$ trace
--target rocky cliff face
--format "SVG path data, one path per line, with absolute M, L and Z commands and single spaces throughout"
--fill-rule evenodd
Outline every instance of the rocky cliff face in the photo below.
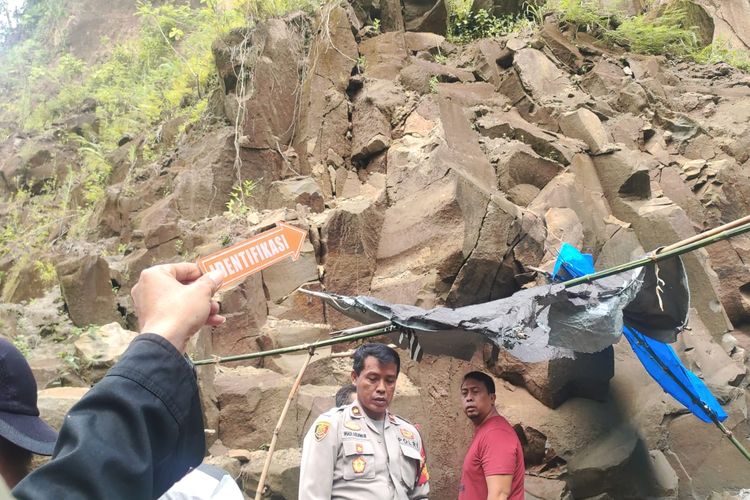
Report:
M 536 270 L 549 267 L 563 241 L 593 253 L 600 269 L 750 213 L 750 77 L 724 65 L 700 66 L 614 51 L 565 30 L 550 16 L 539 31 L 457 45 L 446 42 L 444 3 L 328 4 L 313 20 L 297 14 L 272 20 L 213 44 L 221 90 L 211 100 L 215 120 L 179 136 L 174 123 L 162 126 L 168 154 L 150 163 L 129 152 L 138 139 L 111 154 L 113 182 L 93 221 L 101 240 L 127 245 L 127 254 L 102 256 L 96 243 L 66 251 L 56 268 L 62 294 L 30 279 L 33 269 L 15 268 L 3 279 L 3 335 L 32 337 L 31 363 L 41 380 L 79 386 L 101 375 L 70 360 L 96 358 L 91 349 L 37 339 L 37 334 L 116 321 L 134 327 L 128 293 L 143 267 L 160 262 L 193 258 L 254 234 L 283 219 L 308 230 L 309 239 L 298 261 L 278 264 L 249 279 L 221 297 L 228 323 L 198 336 L 195 356 L 229 355 L 327 338 L 328 329 L 352 325 L 350 321 L 297 291 L 300 285 L 427 307 L 468 305 L 503 297 L 542 281 Z M 525 364 L 492 349 L 477 353 L 471 362 L 427 356 L 421 363 L 405 362 L 394 404 L 396 411 L 425 429 L 434 499 L 454 498 L 461 462 L 472 433 L 457 400 L 462 373 L 474 369 L 490 370 L 498 378 L 498 407 L 524 438 L 529 498 L 700 498 L 750 487 L 747 465 L 718 430 L 688 414 L 650 379 L 623 341 L 612 349 L 570 360 Z M 704 378 L 730 414 L 727 427 L 749 447 L 747 362 L 750 276 L 750 238 L 740 237 L 685 256 L 692 294 L 691 327 L 674 346 L 689 368 Z M 255 450 L 267 442 L 303 356 L 288 355 L 237 365 L 199 369 L 212 459 L 239 474 L 247 491 L 254 491 L 264 452 Z M 295 498 L 301 438 L 315 417 L 333 404 L 333 394 L 349 377 L 349 360 L 319 350 L 279 438 L 281 449 L 269 486 L 278 498 Z M 3 170 L 43 181 L 65 150 L 21 158 L 22 147 L 35 139 L 19 135 L 5 141 Z M 225 211 L 237 179 L 253 179 L 252 211 L 230 217 Z M 112 325 L 97 334 L 111 351 L 130 337 Z M 704 6 L 709 15 L 745 6 Z M 381 33 L 370 24 L 381 18 Z

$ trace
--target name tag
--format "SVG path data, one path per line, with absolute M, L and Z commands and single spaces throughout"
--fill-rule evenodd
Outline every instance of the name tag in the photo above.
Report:
M 344 430 L 342 436 L 342 437 L 347 438 L 367 439 L 367 434 L 365 433 L 347 430 Z

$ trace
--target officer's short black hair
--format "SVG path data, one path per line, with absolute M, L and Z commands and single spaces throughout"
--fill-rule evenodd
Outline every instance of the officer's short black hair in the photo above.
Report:
M 339 407 L 347 405 L 351 403 L 350 399 L 352 394 L 356 394 L 356 388 L 353 384 L 349 384 L 341 387 L 337 392 L 335 396 L 335 406 Z
M 369 356 L 375 357 L 381 364 L 387 364 L 396 363 L 397 373 L 400 373 L 400 359 L 398 353 L 393 349 L 382 343 L 367 343 L 358 347 L 353 356 L 353 370 L 358 376 L 364 367 L 365 359 Z
M 478 371 L 473 371 L 464 375 L 463 380 L 471 379 L 480 382 L 484 384 L 487 390 L 488 394 L 492 395 L 496 392 L 494 380 L 490 376 L 485 373 Z

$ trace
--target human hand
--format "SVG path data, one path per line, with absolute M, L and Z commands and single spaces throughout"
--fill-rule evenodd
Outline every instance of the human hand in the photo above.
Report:
M 177 263 L 153 266 L 142 271 L 138 281 L 131 291 L 141 333 L 154 333 L 165 338 L 181 352 L 185 351 L 189 338 L 205 325 L 216 326 L 224 322 L 225 318 L 219 314 L 219 304 L 211 298 L 223 283 L 224 273 L 218 270 L 202 274 L 198 266 L 192 263 Z

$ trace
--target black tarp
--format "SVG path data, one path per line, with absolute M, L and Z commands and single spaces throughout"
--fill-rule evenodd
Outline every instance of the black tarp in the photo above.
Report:
M 468 360 L 483 343 L 489 341 L 525 362 L 535 362 L 564 357 L 575 357 L 575 352 L 590 353 L 601 351 L 617 342 L 621 336 L 624 320 L 650 338 L 671 343 L 686 324 L 689 305 L 687 280 L 681 260 L 676 257 L 658 263 L 568 288 L 563 284 L 552 284 L 521 290 L 509 297 L 454 309 L 442 307 L 427 310 L 415 306 L 389 303 L 373 297 L 338 295 L 334 293 L 304 291 L 321 298 L 341 313 L 362 323 L 374 323 L 388 320 L 415 333 L 424 352 L 432 354 L 444 354 Z

